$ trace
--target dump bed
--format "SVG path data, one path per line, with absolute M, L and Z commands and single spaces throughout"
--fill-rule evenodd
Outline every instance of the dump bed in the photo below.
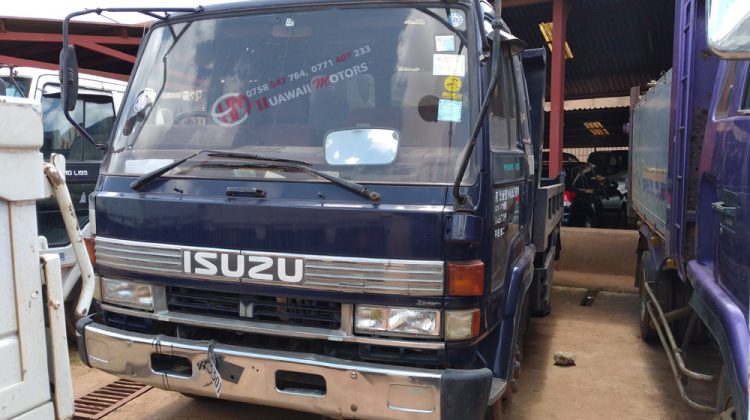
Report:
M 670 196 L 668 179 L 669 153 L 670 111 L 672 85 L 672 71 L 668 70 L 643 97 L 634 108 L 631 126 L 632 131 L 630 149 L 632 157 L 630 197 L 634 211 L 638 213 L 639 217 L 664 237 L 667 233 L 667 225 Z

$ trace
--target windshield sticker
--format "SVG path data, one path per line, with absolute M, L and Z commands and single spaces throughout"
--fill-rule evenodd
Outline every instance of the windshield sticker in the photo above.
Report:
M 454 76 L 450 76 L 445 78 L 443 83 L 446 91 L 454 93 L 460 91 L 462 86 L 462 82 L 460 78 Z
M 464 26 L 465 20 L 465 16 L 463 12 L 464 11 L 456 10 L 450 12 L 447 19 L 449 24 L 455 28 L 459 28 Z
M 369 45 L 364 46 L 345 52 L 334 57 L 314 64 L 307 69 L 303 68 L 296 71 L 287 73 L 269 81 L 252 87 L 246 91 L 246 97 L 251 98 L 260 94 L 268 92 L 273 89 L 278 88 L 288 83 L 299 81 L 310 78 L 315 73 L 320 73 L 326 70 L 332 69 L 336 66 L 346 63 L 351 59 L 361 57 L 370 53 L 371 49 Z M 362 65 L 367 66 L 363 63 Z
M 451 92 L 443 92 L 441 96 L 444 100 L 445 99 L 460 101 L 463 99 L 463 95 L 459 93 Z
M 251 104 L 249 99 L 244 95 L 237 93 L 230 93 L 222 96 L 215 101 L 211 109 L 211 115 L 215 123 L 224 126 L 232 126 L 240 124 L 246 120 L 251 110 Z
M 444 54 L 433 54 L 433 75 L 438 76 L 453 76 L 464 77 L 466 72 L 466 57 L 462 55 Z
M 442 98 L 444 99 L 461 101 L 464 98 L 462 94 L 458 93 L 462 86 L 462 82 L 460 78 L 453 76 L 449 76 L 445 78 L 443 83 L 445 91 L 442 94 Z
M 404 21 L 404 25 L 425 25 L 426 21 L 424 19 L 418 18 L 409 18 L 411 19 L 407 19 Z
M 435 36 L 436 52 L 450 52 L 455 51 L 455 37 L 452 35 L 445 36 Z
M 286 18 L 285 23 L 285 27 L 294 27 L 295 23 L 294 19 L 292 18 Z
M 448 100 L 440 99 L 438 106 L 438 115 L 437 117 L 438 121 L 455 122 L 461 122 L 462 105 L 461 101 L 452 100 Z

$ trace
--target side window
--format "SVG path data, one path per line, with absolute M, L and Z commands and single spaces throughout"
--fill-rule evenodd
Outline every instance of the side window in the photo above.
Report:
M 741 106 L 741 110 L 745 113 L 750 113 L 750 65 L 746 69 L 746 76 L 744 92 L 743 98 Z
M 515 141 L 517 130 L 516 88 L 513 76 L 513 65 L 508 48 L 503 47 L 502 50 L 503 55 L 501 73 L 496 88 L 495 88 L 490 109 L 490 135 L 491 139 L 490 144 L 493 149 L 502 149 L 506 150 L 515 145 Z
M 520 58 L 515 55 L 512 59 L 514 70 L 514 77 L 516 84 L 518 103 L 518 122 L 521 138 L 525 140 L 530 140 L 530 130 L 527 113 L 529 107 L 525 80 Z
M 726 118 L 728 116 L 733 92 L 736 79 L 737 67 L 737 61 L 729 61 L 727 65 L 720 92 L 720 96 L 717 103 L 715 115 L 716 119 Z
M 102 160 L 103 152 L 92 145 L 80 135 L 64 116 L 59 94 L 46 94 L 41 99 L 43 122 L 43 141 L 42 151 L 46 160 L 53 153 L 63 154 L 67 160 L 75 161 L 88 160 Z M 100 95 L 81 95 L 78 99 L 73 116 L 92 136 L 97 143 L 103 144 L 108 140 L 114 120 L 114 105 L 111 97 Z

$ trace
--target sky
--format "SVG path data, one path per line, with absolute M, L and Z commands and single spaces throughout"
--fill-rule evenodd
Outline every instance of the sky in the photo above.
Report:
M 84 0 L 0 0 L 0 16 L 11 17 L 26 17 L 62 20 L 69 13 L 80 10 L 110 7 L 193 7 L 210 4 L 231 2 L 231 0 L 185 0 Z M 111 18 L 120 23 L 137 23 L 152 20 L 140 14 L 119 14 L 108 14 Z M 80 20 L 107 22 L 113 21 L 93 14 L 80 18 Z

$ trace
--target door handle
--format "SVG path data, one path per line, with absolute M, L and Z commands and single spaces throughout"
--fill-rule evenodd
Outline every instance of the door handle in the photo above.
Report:
M 725 216 L 731 217 L 735 217 L 736 215 L 736 207 L 733 207 L 725 206 L 723 201 L 719 201 L 712 203 L 712 208 L 719 213 Z

